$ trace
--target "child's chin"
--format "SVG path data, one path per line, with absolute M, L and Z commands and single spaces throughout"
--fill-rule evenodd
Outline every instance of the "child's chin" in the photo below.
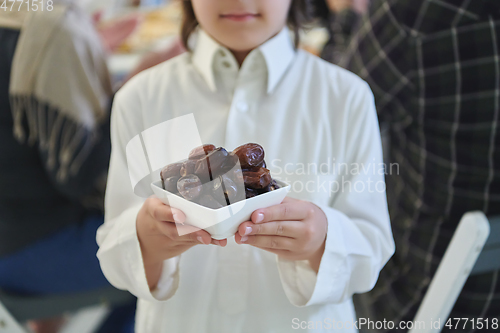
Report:
M 224 38 L 225 40 L 221 42 L 231 50 L 240 52 L 253 50 L 265 42 L 270 38 L 266 36 L 256 36 L 255 33 L 247 33 L 243 32 L 241 33 L 235 33 L 229 38 Z

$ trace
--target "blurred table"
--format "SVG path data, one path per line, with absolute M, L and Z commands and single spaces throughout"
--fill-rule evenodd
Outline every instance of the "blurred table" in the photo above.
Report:
M 108 58 L 108 66 L 114 83 L 121 81 L 139 62 L 144 55 L 149 52 L 161 50 L 167 48 L 174 40 L 179 33 L 182 19 L 181 5 L 181 1 L 172 1 L 166 5 L 152 8 L 147 6 L 138 8 L 124 8 L 121 12 L 116 14 L 115 18 L 120 16 L 129 15 L 135 13 L 142 17 L 142 21 L 134 33 L 126 39 L 124 43 Z
M 123 80 L 139 63 L 143 56 L 148 52 L 153 51 L 162 50 L 166 48 L 175 41 L 176 35 L 173 35 L 157 40 L 156 43 L 146 50 L 139 50 L 135 52 L 129 53 L 115 53 L 109 56 L 107 61 L 108 67 L 110 73 L 112 78 L 113 84 L 117 84 Z

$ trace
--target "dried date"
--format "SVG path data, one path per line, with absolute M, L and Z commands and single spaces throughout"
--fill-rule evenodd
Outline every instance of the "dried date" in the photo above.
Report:
M 176 193 L 177 191 L 177 183 L 180 178 L 179 176 L 172 176 L 174 177 L 170 177 L 162 181 L 163 187 L 166 191 L 173 193 Z
M 259 191 L 251 188 L 245 188 L 246 199 L 252 198 L 261 194 Z
M 204 157 L 217 148 L 212 144 L 206 144 L 201 146 L 200 146 L 193 149 L 190 151 L 188 159 L 191 160 L 197 160 Z
M 270 184 L 269 187 L 269 191 L 273 191 L 279 189 L 280 187 L 278 183 L 273 179 Z
M 179 179 L 177 183 L 177 189 L 182 196 L 186 199 L 192 201 L 199 197 L 202 191 L 202 184 L 199 178 L 195 175 L 188 175 Z
M 273 180 L 264 159 L 264 149 L 259 144 L 250 143 L 241 146 L 230 152 L 221 147 L 216 148 L 214 145 L 208 144 L 194 148 L 189 154 L 188 159 L 178 163 L 171 164 L 162 169 L 161 174 L 162 185 L 165 190 L 212 209 L 217 209 L 245 199 L 251 198 L 270 191 L 280 188 L 277 182 Z
M 230 170 L 235 166 L 238 159 L 236 155 L 228 153 L 224 148 L 220 147 L 210 153 L 206 156 L 196 161 L 195 169 L 194 173 L 203 181 L 201 182 L 207 182 L 211 180 L 215 179 Z
M 180 171 L 182 167 L 183 163 L 181 161 L 180 163 L 176 163 L 170 164 L 163 168 L 160 175 L 161 175 L 161 177 L 162 181 L 168 178 L 173 177 L 180 177 Z
M 263 189 L 267 187 L 271 183 L 272 179 L 269 170 L 264 168 L 260 168 L 256 171 L 243 171 L 243 175 L 245 186 L 248 188 L 259 189 Z
M 180 170 L 180 176 L 182 177 L 186 176 L 190 174 L 194 174 L 194 173 L 196 162 L 195 160 L 186 160 L 183 164 Z
M 244 168 L 243 167 L 243 171 L 257 171 L 261 168 L 267 168 L 265 161 L 264 159 L 258 166 L 248 166 Z
M 280 188 L 280 187 L 274 179 L 273 179 L 270 184 L 267 187 L 263 188 L 265 189 L 261 192 L 264 193 L 268 192 L 273 191 Z
M 249 143 L 238 147 L 233 151 L 238 157 L 242 168 L 245 169 L 260 166 L 264 160 L 264 155 L 265 155 L 263 147 L 257 144 L 253 143 Z
M 224 174 L 224 176 L 226 176 L 230 178 L 237 186 L 238 187 L 243 187 L 244 184 L 243 171 L 241 168 L 233 168 L 233 169 Z
M 244 199 L 243 187 L 238 188 L 237 184 L 229 177 L 226 175 L 222 175 L 215 180 L 213 190 L 214 195 L 219 202 L 225 202 L 229 205 L 236 202 Z

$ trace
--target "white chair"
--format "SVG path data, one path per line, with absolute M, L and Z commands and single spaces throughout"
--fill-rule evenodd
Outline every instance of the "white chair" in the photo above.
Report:
M 462 218 L 455 233 L 433 278 L 413 322 L 414 327 L 408 333 L 434 333 L 441 332 L 456 301 L 469 275 L 488 272 L 500 269 L 500 217 L 490 218 L 490 220 L 481 212 L 467 212 Z
M 14 318 L 0 302 L 0 332 L 3 333 L 26 333 L 26 329 L 25 331 L 18 323 Z

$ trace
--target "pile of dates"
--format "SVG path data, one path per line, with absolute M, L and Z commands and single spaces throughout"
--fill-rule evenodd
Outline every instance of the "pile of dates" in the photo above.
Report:
M 213 144 L 207 144 L 193 149 L 189 154 L 188 159 L 181 162 L 170 164 L 163 168 L 161 172 L 161 177 L 163 189 L 206 207 L 215 209 L 271 191 L 279 188 L 278 184 L 273 180 L 264 160 L 264 150 L 259 144 L 250 143 L 241 146 L 230 152 L 221 147 L 216 148 Z

